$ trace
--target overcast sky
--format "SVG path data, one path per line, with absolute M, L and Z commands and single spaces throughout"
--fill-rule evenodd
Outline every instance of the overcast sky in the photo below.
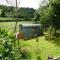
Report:
M 18 7 L 28 7 L 36 9 L 40 6 L 38 5 L 43 3 L 46 4 L 47 2 L 47 0 L 18 0 Z M 7 0 L 11 3 L 6 2 L 6 0 L 0 0 L 0 4 L 9 5 L 15 5 L 15 0 Z

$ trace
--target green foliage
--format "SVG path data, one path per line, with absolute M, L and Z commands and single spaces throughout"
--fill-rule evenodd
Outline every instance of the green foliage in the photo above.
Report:
M 54 14 L 52 17 L 52 21 L 55 28 L 59 28 L 60 26 L 60 19 L 59 21 L 60 17 L 60 11 L 59 13 L 60 9 L 60 3 L 55 3 L 51 6 L 54 8 L 54 12 L 53 10 Z
M 4 17 L 5 17 L 5 11 L 3 9 L 1 12 L 1 16 Z
M 1 29 L 0 27 L 0 37 L 3 37 L 8 36 L 7 30 L 6 32 L 5 29 Z
M 50 6 L 47 5 L 45 6 L 41 6 L 43 7 L 39 8 L 37 12 L 39 13 L 40 17 L 40 21 L 43 25 L 44 26 L 49 26 L 50 24 L 50 19 L 51 21 L 50 16 L 51 12 L 50 14 L 50 9 L 48 7 Z
M 8 37 L 12 39 L 15 39 L 15 37 L 13 33 L 12 32 L 8 32 L 7 30 L 0 27 L 0 38 L 1 36 L 4 37 Z
M 34 14 L 34 20 L 32 20 L 36 23 L 39 23 L 40 17 L 40 16 L 36 11 Z
M 34 12 L 36 11 L 32 8 L 19 8 L 18 11 L 18 15 L 17 13 L 18 17 L 26 19 L 33 18 L 34 16 Z
M 41 6 L 37 11 L 40 15 L 40 21 L 43 25 L 45 28 L 51 26 L 55 28 L 55 33 L 54 34 L 56 35 L 57 28 L 58 30 L 60 27 L 60 11 L 59 13 L 60 9 L 60 1 L 58 0 L 49 0 L 49 4 L 45 5 L 46 6 Z
M 12 48 L 11 44 L 8 43 L 8 41 L 5 41 L 4 46 L 3 56 L 5 57 L 9 56 L 12 50 Z
M 49 8 L 53 8 L 53 14 L 51 16 L 52 20 L 52 24 L 54 25 L 52 25 L 55 29 L 55 33 L 54 34 L 56 35 L 57 28 L 58 30 L 60 27 L 60 11 L 59 13 L 60 9 L 60 1 L 59 0 L 55 0 L 54 3 L 52 0 L 52 4 L 50 4 L 51 7 Z
M 6 30 L 5 29 L 0 28 L 0 35 L 1 35 L 0 38 L 2 38 L 4 40 L 2 41 L 2 51 L 0 50 L 1 51 L 0 53 L 0 58 L 4 60 L 8 60 L 9 59 L 9 60 L 20 60 L 21 59 L 23 60 L 23 59 L 30 59 L 31 56 L 30 55 L 29 52 L 26 49 L 25 50 L 20 49 L 22 48 L 19 43 L 19 45 L 17 44 L 18 43 L 18 40 L 15 39 L 15 35 L 11 33 L 6 32 Z M 7 33 L 5 34 L 5 33 Z M 1 36 L 3 36 L 1 37 Z M 7 34 L 7 35 L 6 35 Z M 1 42 L 1 41 L 0 42 Z M 1 44 L 0 45 L 1 45 Z
M 2 8 L 1 17 L 13 17 L 17 18 L 15 17 L 27 19 L 35 17 L 34 16 L 34 12 L 36 11 L 32 8 L 17 8 L 16 10 L 16 7 L 10 6 L 8 6 L 0 5 L 1 10 Z M 17 15 L 16 16 L 16 14 L 17 14 Z
M 11 6 L 8 6 L 0 5 L 1 10 L 2 9 L 1 13 L 1 17 L 12 17 L 13 10 L 13 6 L 9 7 Z

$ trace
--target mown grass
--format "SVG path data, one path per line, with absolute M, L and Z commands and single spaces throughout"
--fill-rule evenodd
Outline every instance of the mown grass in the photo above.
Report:
M 60 56 L 60 46 L 58 46 L 54 43 L 51 42 L 47 40 L 46 41 L 44 36 L 41 37 L 39 37 L 39 42 L 36 42 L 36 39 L 26 40 L 28 41 L 23 41 L 21 42 L 22 46 L 29 50 L 31 52 L 33 59 L 35 59 L 37 55 L 36 51 L 37 52 L 38 51 L 39 56 L 40 54 L 41 60 L 47 60 L 48 56 L 54 56 L 52 57 Z M 56 42 L 57 42 L 57 41 L 56 40 Z
M 0 20 L 15 20 L 15 18 L 4 17 L 0 17 Z
M 1 27 L 9 31 L 12 31 L 13 33 L 15 25 L 16 22 L 0 22 L 0 27 Z M 34 23 L 30 21 L 29 22 L 25 21 L 20 21 L 19 23 L 18 21 L 17 27 L 17 31 L 19 28 L 19 24 L 23 24 L 28 23 L 29 24 L 30 23 Z
M 17 18 L 17 21 L 25 21 L 27 19 L 20 18 L 8 17 L 0 17 L 0 21 L 3 22 L 9 22 L 10 20 L 10 22 L 14 21 L 15 22 Z M 29 20 L 30 22 L 30 19 Z

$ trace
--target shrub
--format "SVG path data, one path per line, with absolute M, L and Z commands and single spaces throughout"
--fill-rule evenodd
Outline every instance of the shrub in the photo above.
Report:
M 6 30 L 1 28 L 0 29 L 0 37 L 4 37 L 8 36 L 8 34 Z

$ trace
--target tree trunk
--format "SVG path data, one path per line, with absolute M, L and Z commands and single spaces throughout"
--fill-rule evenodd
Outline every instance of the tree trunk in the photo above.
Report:
M 17 20 L 16 18 L 15 29 L 14 27 L 14 32 L 16 32 L 17 24 Z
M 16 1 L 16 22 L 14 30 L 14 32 L 16 32 L 17 24 L 17 0 Z

